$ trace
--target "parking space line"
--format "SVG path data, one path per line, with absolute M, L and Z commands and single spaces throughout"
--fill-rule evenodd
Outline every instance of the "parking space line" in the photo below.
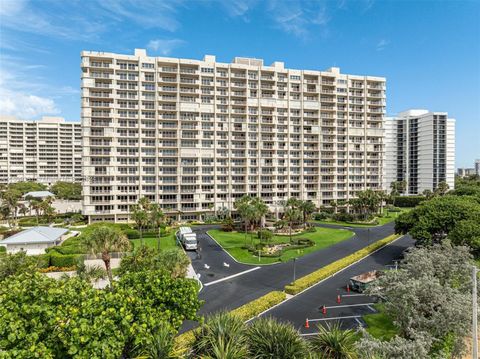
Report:
M 337 320 L 344 319 L 348 319 L 359 318 L 363 316 L 361 315 L 355 315 L 351 316 L 343 316 L 339 317 L 323 318 L 312 319 L 308 319 L 309 322 L 320 321 Z
M 331 306 L 327 306 L 324 308 L 329 309 L 341 308 L 352 307 L 366 306 L 370 309 L 373 310 L 373 308 L 371 307 L 369 307 L 375 303 L 365 303 L 363 304 L 355 304 L 345 305 Z
M 366 296 L 366 294 L 343 294 L 340 296 L 345 297 L 353 297 L 362 296 Z
M 257 267 L 252 268 L 226 277 L 213 281 L 206 283 L 204 283 L 204 286 L 209 286 L 223 281 L 228 280 L 235 277 L 251 272 L 262 268 L 257 266 Z

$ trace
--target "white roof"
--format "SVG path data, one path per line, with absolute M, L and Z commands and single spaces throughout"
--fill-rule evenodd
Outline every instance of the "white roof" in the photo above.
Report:
M 68 232 L 68 229 L 62 228 L 58 228 L 38 226 L 39 227 L 33 227 L 11 236 L 4 240 L 0 242 L 0 244 L 16 244 L 39 243 L 50 243 L 55 242 L 63 235 Z
M 181 234 L 183 234 L 192 233 L 192 229 L 189 227 L 180 227 L 179 229 Z
M 33 192 L 29 192 L 22 196 L 25 198 L 28 197 L 40 198 L 49 197 L 54 197 L 54 194 L 48 191 L 31 191 Z

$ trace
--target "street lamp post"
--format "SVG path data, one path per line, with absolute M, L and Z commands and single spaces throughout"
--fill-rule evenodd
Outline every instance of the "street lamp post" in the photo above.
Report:
M 293 258 L 293 283 L 295 283 L 296 279 L 296 258 Z

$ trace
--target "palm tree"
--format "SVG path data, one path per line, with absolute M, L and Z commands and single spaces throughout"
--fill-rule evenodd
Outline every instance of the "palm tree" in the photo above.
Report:
M 123 233 L 116 229 L 106 226 L 100 226 L 93 231 L 86 241 L 86 246 L 92 254 L 101 253 L 102 259 L 105 265 L 110 284 L 111 286 L 113 282 L 113 277 L 111 269 L 111 252 L 121 252 L 128 251 L 131 247 L 130 241 L 128 239 Z
M 283 219 L 288 223 L 289 227 L 289 232 L 290 242 L 292 242 L 292 231 L 294 224 L 299 222 L 300 221 L 302 217 L 302 213 L 295 207 L 291 206 L 287 206 L 284 212 Z
M 55 216 L 55 210 L 52 205 L 53 200 L 51 197 L 47 197 L 42 201 L 40 202 L 39 206 L 47 222 L 51 222 L 52 221 L 54 216 Z
M 147 212 L 138 204 L 133 206 L 132 205 L 132 210 L 131 217 L 135 222 L 140 233 L 141 245 L 144 246 L 143 232 L 144 228 L 148 225 L 149 221 L 149 217 Z
M 164 324 L 157 327 L 153 332 L 148 334 L 148 339 L 146 344 L 142 344 L 137 346 L 134 351 L 138 354 L 137 358 L 160 359 L 170 359 L 183 358 L 183 350 L 180 350 L 175 347 L 175 332 L 170 329 L 166 324 Z
M 313 337 L 310 344 L 314 351 L 322 354 L 321 358 L 338 359 L 357 359 L 358 357 L 356 346 L 357 336 L 356 332 L 353 330 L 342 330 L 338 324 L 331 325 L 333 326 L 328 325 L 325 327 L 321 325 L 318 326 L 318 334 Z
M 245 247 L 247 244 L 247 240 L 248 226 L 250 221 L 254 216 L 252 207 L 250 204 L 251 199 L 248 195 L 244 195 L 239 199 L 235 201 L 234 206 L 237 212 L 240 216 L 241 217 L 243 222 L 244 222 L 245 234 Z
M 245 333 L 246 329 L 244 322 L 239 318 L 229 313 L 223 312 L 218 312 L 207 318 L 206 322 L 198 330 L 194 332 L 195 338 L 192 348 L 193 353 L 195 358 L 226 358 L 239 359 L 247 357 L 247 353 Z
M 31 212 L 33 210 L 35 213 L 36 219 L 36 223 L 38 227 L 39 222 L 39 218 L 42 208 L 42 201 L 36 198 L 30 197 L 31 196 L 27 197 L 27 198 L 29 202 L 29 207 Z
M 28 207 L 23 203 L 20 203 L 18 206 L 18 210 L 19 214 L 23 215 L 21 216 L 26 216 L 26 215 L 29 211 Z
M 253 208 L 253 222 L 259 222 L 260 226 L 260 237 L 261 235 L 261 230 L 263 226 L 263 220 L 264 216 L 268 214 L 269 210 L 268 206 L 265 203 L 262 199 L 258 197 L 254 197 L 250 202 L 250 203 Z M 260 238 L 260 242 L 261 240 L 263 238 Z
M 158 230 L 157 243 L 157 250 L 160 250 L 160 239 L 162 227 L 164 227 L 165 220 L 165 216 L 159 205 L 155 203 L 151 205 L 150 210 L 150 221 L 152 224 L 154 228 Z
M 302 213 L 304 226 L 306 227 L 307 226 L 307 222 L 311 215 L 316 211 L 316 207 L 314 203 L 311 201 L 301 201 L 299 207 Z
M 272 318 L 264 318 L 262 317 L 257 320 L 248 328 L 247 335 L 247 340 L 250 357 L 259 359 L 274 358 L 304 358 L 308 357 L 308 350 L 307 343 L 300 336 L 297 330 L 291 325 L 286 323 L 282 323 Z

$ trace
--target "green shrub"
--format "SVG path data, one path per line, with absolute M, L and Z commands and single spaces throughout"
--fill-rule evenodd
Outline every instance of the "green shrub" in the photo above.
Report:
M 400 237 L 400 235 L 391 235 L 376 242 L 347 256 L 332 263 L 305 276 L 286 286 L 285 287 L 285 292 L 294 295 L 332 275 L 351 264 L 363 258 L 369 254 L 389 243 Z
M 65 255 L 53 252 L 51 253 L 50 254 L 50 264 L 51 266 L 60 267 L 68 267 L 72 266 L 77 265 L 80 260 L 84 258 L 84 256 L 83 255 L 75 254 L 69 254 Z
M 0 246 L 0 253 L 5 253 L 6 251 L 6 247 L 4 246 Z
M 335 214 L 331 217 L 336 221 L 345 222 L 351 222 L 355 220 L 355 216 L 353 214 L 345 212 L 339 212 Z
M 415 196 L 396 196 L 394 199 L 394 205 L 398 207 L 415 207 L 420 204 L 420 203 L 426 199 L 424 196 L 417 195 Z
M 257 232 L 257 237 L 263 241 L 267 241 L 266 242 L 270 241 L 273 237 L 273 232 L 267 229 L 262 229 Z
M 318 212 L 320 213 L 315 213 L 313 216 L 314 220 L 320 221 L 325 220 L 329 217 L 329 214 L 325 212 Z
M 256 316 L 264 311 L 285 300 L 286 296 L 285 292 L 277 291 L 272 291 L 261 297 L 255 300 L 245 304 L 231 311 L 231 313 L 238 316 L 243 320 L 246 321 Z
M 123 231 L 124 233 L 128 238 L 129 239 L 136 239 L 140 238 L 140 232 L 138 230 L 132 229 L 128 229 Z

